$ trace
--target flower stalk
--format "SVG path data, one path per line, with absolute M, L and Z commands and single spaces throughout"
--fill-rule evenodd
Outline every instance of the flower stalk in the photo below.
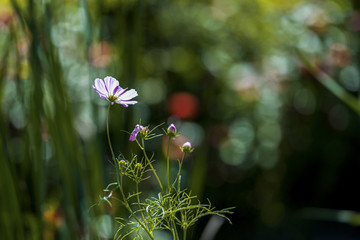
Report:
M 116 160 L 112 146 L 109 132 L 109 115 L 111 104 L 109 104 L 107 111 L 106 125 L 107 133 L 107 137 L 110 150 L 111 150 L 112 158 L 114 162 L 114 163 L 116 167 Z
M 163 193 L 163 186 L 160 179 L 157 174 L 156 171 L 153 166 L 151 162 L 146 153 L 144 139 L 142 139 L 142 146 L 141 148 L 143 152 L 144 156 L 152 171 L 154 175 L 158 182 L 160 188 Z
M 171 192 L 170 177 L 170 165 L 169 167 L 170 163 L 169 164 L 170 160 L 170 142 L 171 138 L 170 135 L 168 139 L 167 150 L 167 159 L 166 157 L 167 161 L 167 182 L 168 190 L 169 194 Z
M 183 240 L 186 240 L 187 230 L 185 227 L 183 230 Z

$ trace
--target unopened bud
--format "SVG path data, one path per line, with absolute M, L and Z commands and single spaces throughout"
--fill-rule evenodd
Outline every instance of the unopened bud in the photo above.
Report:
M 180 146 L 181 151 L 185 153 L 191 153 L 194 149 L 191 144 L 190 142 L 187 142 L 183 144 L 181 148 Z
M 119 161 L 118 162 L 119 166 L 121 167 L 127 165 L 127 162 L 125 160 L 121 160 Z
M 177 134 L 177 130 L 174 124 L 171 123 L 167 129 L 166 135 L 168 135 L 170 137 L 175 137 Z

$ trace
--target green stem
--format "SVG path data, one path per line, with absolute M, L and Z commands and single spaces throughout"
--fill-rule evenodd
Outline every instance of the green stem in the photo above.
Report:
M 116 166 L 116 162 L 115 159 L 116 159 L 113 151 L 110 138 L 109 131 L 109 113 L 111 105 L 111 102 L 108 107 L 107 114 L 107 122 L 106 120 L 107 134 L 108 142 L 111 152 L 113 160 Z
M 184 229 L 183 232 L 183 240 L 186 240 L 187 229 Z
M 111 151 L 113 161 L 114 161 L 115 166 L 116 170 L 117 180 L 120 190 L 124 203 L 125 207 L 127 208 L 131 215 L 140 225 L 146 232 L 152 240 L 155 240 L 151 233 L 148 229 L 134 213 L 129 205 L 129 204 L 123 190 L 122 185 L 123 187 L 123 182 L 122 175 L 120 174 L 119 173 L 120 170 L 116 161 L 116 159 L 112 148 L 109 131 L 109 113 L 111 105 L 111 103 L 110 102 L 107 112 L 107 118 L 106 122 L 108 143 Z M 120 179 L 119 180 L 119 175 L 120 177 Z
M 167 183 L 169 192 L 171 191 L 170 180 L 169 162 L 170 158 L 170 143 L 171 137 L 169 136 L 167 148 Z
M 175 233 L 175 240 L 179 240 L 179 237 L 177 231 L 176 225 L 172 219 L 172 226 L 173 230 Z
M 138 182 L 136 182 L 136 186 L 137 200 L 138 205 L 140 213 L 144 223 L 145 223 L 145 218 L 143 212 L 141 211 L 141 207 L 139 193 L 139 188 L 138 184 L 139 186 Z
M 152 171 L 157 180 L 162 191 L 163 193 L 163 187 L 161 182 L 151 162 L 150 161 L 150 160 L 147 155 L 145 150 L 144 139 L 142 139 L 142 148 L 145 159 L 147 160 Z
M 174 223 L 172 219 L 171 219 L 167 222 L 168 224 L 168 226 L 167 227 L 172 234 L 172 236 L 173 240 L 177 240 L 176 233 L 176 227 L 174 227 Z
M 175 230 L 173 228 L 171 223 L 171 231 L 173 238 L 173 240 L 176 240 Z
M 178 176 L 178 185 L 177 187 L 179 193 L 180 191 L 180 184 L 181 172 L 182 164 L 185 158 L 186 154 L 187 153 L 184 153 L 181 161 L 179 165 L 179 170 L 177 178 Z
M 111 142 L 109 131 L 109 115 L 111 104 L 110 102 L 107 111 L 106 125 L 107 131 L 107 135 L 109 147 L 111 151 L 112 157 L 113 162 L 116 170 L 116 174 L 117 180 L 118 185 L 120 185 L 119 176 L 120 175 L 119 172 L 120 170 L 118 164 L 116 160 L 115 154 L 114 154 Z M 121 188 L 122 186 L 123 185 L 119 186 Z

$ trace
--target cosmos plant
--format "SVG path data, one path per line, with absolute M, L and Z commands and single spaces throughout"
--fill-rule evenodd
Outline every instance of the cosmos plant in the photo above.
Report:
M 115 156 L 111 143 L 109 131 L 109 113 L 110 107 L 116 103 L 126 107 L 138 103 L 132 99 L 138 96 L 136 90 L 132 89 L 128 90 L 120 87 L 118 82 L 115 78 L 108 76 L 104 80 L 97 78 L 93 86 L 94 90 L 98 93 L 101 98 L 106 99 L 109 103 L 106 122 L 108 143 L 111 151 L 113 163 L 116 169 L 116 182 L 110 183 L 104 191 L 110 193 L 106 196 L 100 196 L 100 202 L 106 202 L 112 207 L 111 201 L 115 199 L 112 191 L 119 190 L 121 196 L 120 200 L 122 204 L 128 211 L 130 215 L 129 219 L 116 218 L 120 226 L 115 234 L 114 239 L 118 240 L 123 239 L 150 239 L 155 240 L 154 235 L 155 230 L 169 231 L 171 233 L 173 240 L 187 239 L 187 230 L 196 223 L 199 218 L 209 215 L 217 215 L 226 219 L 231 223 L 230 219 L 224 214 L 231 214 L 231 208 L 227 208 L 222 210 L 215 210 L 210 201 L 205 204 L 202 203 L 186 189 L 181 189 L 181 168 L 186 155 L 195 151 L 190 142 L 184 143 L 180 148 L 183 153 L 182 159 L 178 159 L 178 170 L 176 176 L 170 176 L 170 141 L 179 135 L 175 124 L 170 124 L 167 129 L 163 129 L 163 133 L 155 133 L 161 124 L 151 129 L 147 126 L 137 124 L 129 135 L 129 141 L 136 143 L 141 151 L 142 156 L 133 155 L 131 158 L 127 158 L 123 155 Z M 153 165 L 155 161 L 154 154 L 148 155 L 145 142 L 165 134 L 169 138 L 166 155 L 166 180 L 164 185 Z M 152 176 L 156 177 L 159 193 L 148 196 L 143 196 L 139 186 L 141 182 L 148 180 Z M 135 188 L 133 192 L 126 193 L 123 184 L 126 177 L 134 183 Z

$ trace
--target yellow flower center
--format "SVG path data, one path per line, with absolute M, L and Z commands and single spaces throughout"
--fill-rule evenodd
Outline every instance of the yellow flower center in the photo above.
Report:
M 108 100 L 111 102 L 115 102 L 117 99 L 118 98 L 112 95 L 108 97 Z

